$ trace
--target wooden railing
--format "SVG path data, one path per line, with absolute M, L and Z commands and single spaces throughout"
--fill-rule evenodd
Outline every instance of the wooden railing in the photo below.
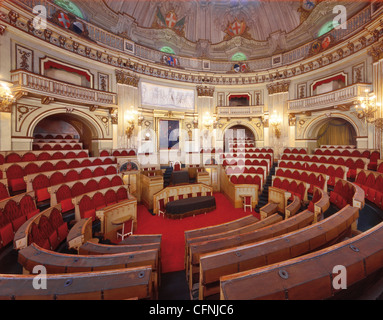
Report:
M 117 94 L 110 92 L 106 92 L 70 84 L 65 82 L 59 81 L 43 76 L 22 70 L 12 71 L 11 80 L 14 85 L 13 92 L 16 96 L 20 92 L 38 95 L 43 97 L 48 96 L 54 99 L 81 103 L 82 104 L 97 105 L 106 107 L 117 104 Z
M 360 96 L 365 96 L 365 90 L 371 90 L 373 85 L 367 84 L 355 84 L 350 86 L 327 93 L 322 94 L 302 99 L 288 101 L 288 110 L 291 112 L 296 112 L 311 111 L 329 108 L 334 106 L 347 104 L 357 100 Z

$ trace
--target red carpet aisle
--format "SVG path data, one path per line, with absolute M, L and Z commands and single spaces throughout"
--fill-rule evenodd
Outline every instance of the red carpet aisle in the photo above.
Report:
M 191 217 L 181 220 L 173 220 L 151 215 L 144 205 L 138 205 L 138 227 L 135 234 L 162 234 L 162 272 L 165 273 L 184 270 L 184 232 L 190 230 L 220 224 L 232 221 L 251 214 L 249 211 L 245 212 L 241 209 L 234 209 L 228 199 L 223 194 L 215 193 L 217 209 L 205 215 L 200 215 L 195 217 Z M 259 215 L 252 211 L 258 219 Z

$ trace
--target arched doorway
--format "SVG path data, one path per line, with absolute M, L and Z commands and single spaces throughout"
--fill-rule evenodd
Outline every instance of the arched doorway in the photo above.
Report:
M 322 145 L 356 145 L 357 143 L 356 139 L 357 135 L 356 131 L 354 127 L 351 123 L 344 119 L 338 118 L 331 118 L 326 121 L 320 126 L 316 136 L 317 142 L 318 147 Z
M 255 136 L 252 130 L 249 128 L 243 125 L 236 125 L 231 127 L 226 130 L 224 136 L 224 141 L 225 151 L 226 153 L 229 149 L 229 141 L 234 140 L 232 139 L 243 140 L 247 140 L 256 141 Z
M 93 126 L 83 119 L 75 115 L 67 114 L 54 114 L 43 119 L 39 121 L 35 127 L 33 133 L 33 137 L 39 134 L 62 135 L 72 135 L 80 141 L 83 145 L 83 149 L 89 150 L 90 155 L 97 154 L 98 150 L 94 150 L 95 148 L 92 142 L 98 137 L 97 132 L 93 127 Z

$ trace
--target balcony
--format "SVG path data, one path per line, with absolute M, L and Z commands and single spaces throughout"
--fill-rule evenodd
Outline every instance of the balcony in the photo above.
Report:
M 117 94 L 110 92 L 106 92 L 79 86 L 56 80 L 22 70 L 17 70 L 12 72 L 11 77 L 11 81 L 14 85 L 12 88 L 13 93 L 16 98 L 28 95 L 29 96 L 41 98 L 43 104 L 48 104 L 54 101 L 64 102 L 81 105 L 94 106 L 109 108 L 115 106 L 117 103 Z
M 217 107 L 217 116 L 221 118 L 245 118 L 258 117 L 262 117 L 264 113 L 264 111 L 263 113 L 264 107 L 262 106 L 237 106 L 233 107 Z
M 345 106 L 349 105 L 355 101 L 360 97 L 365 95 L 365 90 L 372 91 L 372 85 L 368 84 L 357 84 L 349 86 L 328 93 L 322 94 L 315 96 L 302 99 L 288 101 L 288 108 L 289 112 L 293 113 L 297 113 L 315 111 L 323 110 L 341 106 Z

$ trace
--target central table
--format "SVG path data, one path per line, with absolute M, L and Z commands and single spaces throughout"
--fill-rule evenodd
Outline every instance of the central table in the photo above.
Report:
M 214 196 L 206 196 L 202 197 L 198 197 L 190 198 L 169 202 L 166 206 L 166 217 L 172 219 L 181 219 L 187 217 L 205 213 L 212 211 L 216 209 L 216 201 Z
M 182 184 L 189 184 L 189 172 L 187 171 L 175 171 L 177 172 L 173 172 L 171 176 L 171 182 L 174 186 Z

